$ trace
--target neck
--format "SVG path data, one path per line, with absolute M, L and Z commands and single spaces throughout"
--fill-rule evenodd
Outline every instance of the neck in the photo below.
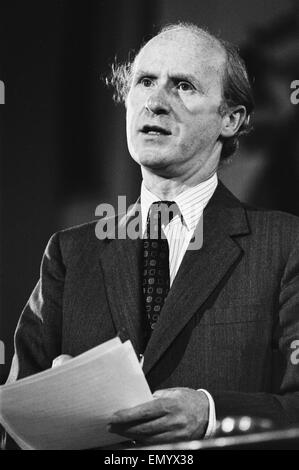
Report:
M 188 174 L 188 171 L 181 175 L 176 174 L 172 176 L 170 172 L 156 171 L 146 167 L 141 168 L 143 180 L 146 188 L 162 200 L 171 200 L 187 189 L 195 186 L 207 180 L 216 173 L 219 161 L 219 159 L 212 164 L 205 165 L 196 172 L 192 167 Z

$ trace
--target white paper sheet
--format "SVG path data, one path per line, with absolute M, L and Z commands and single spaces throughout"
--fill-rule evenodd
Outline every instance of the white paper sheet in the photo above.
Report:
M 118 410 L 136 406 L 153 398 L 138 360 L 130 341 L 121 344 L 120 338 L 115 338 L 77 357 L 62 365 L 8 385 L 0 386 L 0 422 L 15 441 L 24 449 L 82 449 L 102 447 L 124 441 L 123 437 L 107 432 L 106 427 L 112 414 Z

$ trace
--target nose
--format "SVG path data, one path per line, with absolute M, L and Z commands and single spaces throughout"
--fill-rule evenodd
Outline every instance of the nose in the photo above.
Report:
M 160 90 L 156 90 L 148 97 L 145 105 L 146 109 L 154 114 L 168 114 L 170 110 L 169 99 L 168 99 L 166 91 L 159 89 Z

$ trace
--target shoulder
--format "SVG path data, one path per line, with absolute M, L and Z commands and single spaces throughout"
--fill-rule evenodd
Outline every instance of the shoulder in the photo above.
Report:
M 264 227 L 269 230 L 279 230 L 277 231 L 296 235 L 299 233 L 299 217 L 285 212 L 273 210 L 268 210 L 259 208 L 255 208 L 250 206 L 246 204 L 242 204 L 246 211 L 247 215 L 249 221 L 253 227 Z
M 247 204 L 241 201 L 227 189 L 224 185 L 220 185 L 218 192 L 218 197 L 224 202 L 224 206 L 234 209 L 230 214 L 235 212 L 241 217 L 246 216 L 248 229 L 250 236 L 246 240 L 254 249 L 256 253 L 261 253 L 261 250 L 271 256 L 277 257 L 278 254 L 283 260 L 287 260 L 294 249 L 298 249 L 299 245 L 299 217 L 285 212 L 254 207 Z
M 295 215 L 289 213 L 276 210 L 264 209 L 265 208 L 254 207 L 245 203 L 241 202 L 242 205 L 252 219 L 255 220 L 263 219 L 273 223 L 280 223 L 284 222 L 288 225 L 299 225 L 299 217 Z
M 105 247 L 107 240 L 98 238 L 96 232 L 97 221 L 93 221 L 75 226 L 58 231 L 51 236 L 46 249 L 46 254 L 53 258 L 53 253 L 59 254 L 66 265 L 70 260 L 74 261 L 80 258 L 98 253 Z
M 77 243 L 81 241 L 91 241 L 95 235 L 95 230 L 97 221 L 90 221 L 90 222 L 66 228 L 58 232 L 57 233 L 63 244 L 73 242 Z
M 221 209 L 230 209 L 229 216 L 236 215 L 243 218 L 246 215 L 249 231 L 254 235 L 274 240 L 274 239 L 282 236 L 294 240 L 299 235 L 299 217 L 285 212 L 254 207 L 247 204 L 241 201 L 227 188 L 221 183 L 220 183 L 213 198 Z
M 269 254 L 269 256 L 277 256 L 279 253 L 283 260 L 288 260 L 292 253 L 297 252 L 299 247 L 299 217 L 288 213 L 272 210 L 257 209 L 244 205 L 251 233 L 255 241 L 255 246 L 259 249 L 265 249 Z

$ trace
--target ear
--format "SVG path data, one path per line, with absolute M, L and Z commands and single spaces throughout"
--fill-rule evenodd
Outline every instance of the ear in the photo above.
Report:
M 235 135 L 238 131 L 241 126 L 244 122 L 247 116 L 246 109 L 244 106 L 241 105 L 230 109 L 228 108 L 225 113 L 223 117 L 223 121 L 222 125 L 221 136 L 226 137 L 231 137 Z

